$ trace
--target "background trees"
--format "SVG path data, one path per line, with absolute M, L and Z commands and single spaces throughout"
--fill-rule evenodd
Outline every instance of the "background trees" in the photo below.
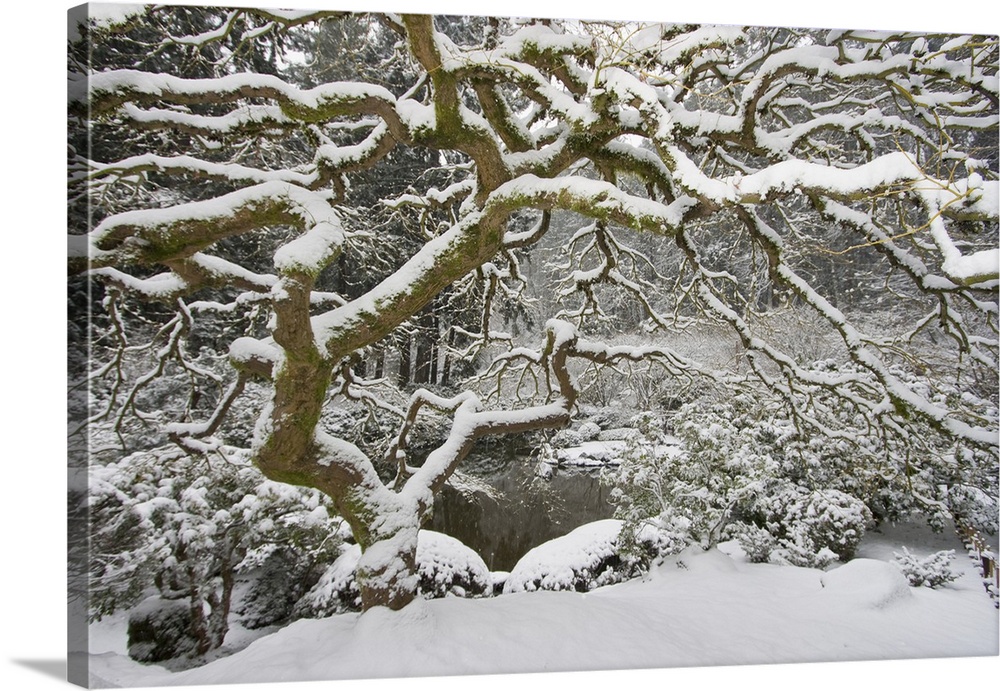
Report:
M 105 285 L 95 344 L 108 347 L 90 381 L 105 381 L 89 423 L 104 424 L 127 444 L 172 442 L 196 455 L 220 449 L 236 404 L 253 379 L 267 392 L 251 445 L 254 462 L 271 480 L 318 489 L 328 496 L 363 548 L 358 577 L 364 604 L 402 607 L 415 595 L 416 534 L 439 489 L 480 437 L 566 425 L 580 394 L 579 367 L 639 372 L 654 365 L 681 390 L 694 384 L 752 392 L 765 416 L 781 405 L 798 431 L 858 446 L 874 434 L 891 473 L 906 475 L 930 456 L 961 466 L 970 453 L 996 454 L 996 417 L 976 402 L 996 398 L 996 149 L 983 134 L 996 130 L 997 44 L 988 38 L 603 23 L 517 22 L 244 10 L 173 13 L 161 7 L 128 27 L 90 36 L 100 45 L 70 107 L 95 143 L 105 130 L 155 133 L 148 144 L 73 150 L 78 180 L 96 210 L 94 225 L 71 237 L 70 270 Z M 398 420 L 371 448 L 322 425 L 323 414 L 349 400 Z M 815 368 L 773 331 L 776 315 L 805 313 L 830 349 L 834 367 Z M 739 350 L 726 368 L 684 350 L 684 334 L 707 322 L 728 327 Z M 417 389 L 404 398 L 387 388 L 386 363 L 401 383 L 441 383 L 456 361 L 469 368 L 480 357 L 480 376 L 461 391 Z M 410 457 L 410 433 L 430 409 L 452 417 L 445 439 L 424 460 Z M 562 255 L 531 289 L 525 265 L 549 242 Z M 650 345 L 607 345 L 585 337 L 624 330 L 658 336 Z M 328 54 L 342 40 L 364 45 L 362 65 L 340 65 Z M 544 307 L 524 337 L 510 329 L 534 295 Z M 138 61 L 115 41 L 147 46 Z M 873 324 L 865 318 L 880 297 L 883 311 Z M 187 390 L 157 389 L 173 375 Z M 177 53 L 164 67 L 145 60 Z M 916 384 L 909 371 L 934 375 Z M 569 225 L 572 237 L 550 237 Z

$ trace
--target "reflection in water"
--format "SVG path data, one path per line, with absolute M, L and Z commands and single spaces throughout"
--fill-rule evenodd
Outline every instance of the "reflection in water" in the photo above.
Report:
M 447 485 L 437 498 L 432 519 L 426 527 L 455 537 L 477 552 L 491 570 L 509 571 L 528 550 L 586 523 L 610 517 L 614 510 L 607 500 L 611 490 L 600 482 L 599 471 L 557 469 L 550 479 L 538 478 L 534 472 L 537 461 L 529 455 L 516 453 L 511 446 L 492 444 L 475 450 L 463 463 L 462 472 L 493 488 L 492 496 L 485 491 L 461 492 Z

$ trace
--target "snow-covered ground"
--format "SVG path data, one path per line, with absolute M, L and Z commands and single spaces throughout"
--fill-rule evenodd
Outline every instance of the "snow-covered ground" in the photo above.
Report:
M 934 535 L 921 526 L 907 525 L 868 536 L 856 560 L 828 571 L 747 562 L 732 544 L 709 552 L 684 552 L 651 571 L 648 577 L 586 592 L 524 592 L 477 600 L 454 598 L 415 602 L 398 613 L 382 609 L 318 620 L 302 620 L 256 640 L 241 651 L 194 669 L 173 673 L 158 666 L 143 666 L 126 657 L 122 625 L 100 623 L 92 627 L 92 683 L 96 686 L 150 686 L 352 678 L 580 670 L 992 655 L 998 654 L 998 613 L 954 534 Z M 904 545 L 919 556 L 941 549 L 956 549 L 955 569 L 963 573 L 957 581 L 937 590 L 909 587 L 889 560 Z
M 629 446 L 629 437 L 636 434 L 637 430 L 625 428 L 602 433 L 600 437 L 571 446 L 554 449 L 554 459 L 559 466 L 596 467 L 611 465 L 619 465 Z M 681 449 L 681 441 L 673 437 L 666 437 L 665 442 L 651 447 L 650 451 L 658 455 L 677 454 Z

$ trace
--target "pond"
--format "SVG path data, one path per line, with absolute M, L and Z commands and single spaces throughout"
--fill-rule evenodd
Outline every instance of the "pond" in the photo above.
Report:
M 537 459 L 530 454 L 530 450 L 503 443 L 481 444 L 462 464 L 461 475 L 455 483 L 464 486 L 459 490 L 447 485 L 436 501 L 433 516 L 426 528 L 453 536 L 477 552 L 492 571 L 509 571 L 526 552 L 542 543 L 565 534 L 580 525 L 613 516 L 613 506 L 609 503 L 610 487 L 600 482 L 600 470 L 555 468 L 548 479 L 536 475 Z

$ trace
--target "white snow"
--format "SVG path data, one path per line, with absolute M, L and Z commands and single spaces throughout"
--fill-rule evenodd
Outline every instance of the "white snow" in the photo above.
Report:
M 214 116 L 200 115 L 163 108 L 140 108 L 130 103 L 125 103 L 122 108 L 123 113 L 136 123 L 166 123 L 183 128 L 189 128 L 217 135 L 225 134 L 251 123 L 269 123 L 279 124 L 289 121 L 277 105 L 243 105 L 239 108 L 223 115 Z
M 897 601 L 905 600 L 912 597 L 910 586 L 900 570 L 891 564 L 878 560 L 859 558 L 851 561 L 821 576 L 820 580 L 824 590 L 823 597 L 833 596 L 865 609 L 887 607 Z
M 591 465 L 620 464 L 622 456 L 628 446 L 626 442 L 617 440 L 591 440 L 572 447 L 556 449 L 554 453 L 560 465 L 586 466 Z
M 644 578 L 587 592 L 524 592 L 483 599 L 449 598 L 415 602 L 397 613 L 380 607 L 363 614 L 342 614 L 319 620 L 302 620 L 250 644 L 246 649 L 196 669 L 175 673 L 129 661 L 100 624 L 93 627 L 101 653 L 90 658 L 95 680 L 107 685 L 170 685 L 554 671 L 995 655 L 998 651 L 997 611 L 965 559 L 960 579 L 940 589 L 910 588 L 881 556 L 899 549 L 899 537 L 927 538 L 920 530 L 905 534 L 887 532 L 861 548 L 866 557 L 827 572 L 797 567 L 746 563 L 738 553 L 688 551 L 667 560 Z
M 1000 275 L 1000 249 L 993 249 L 989 250 L 983 250 L 970 255 L 958 255 L 950 257 L 943 263 L 943 269 L 949 277 L 964 283 L 976 283 L 991 280 L 995 281 Z
M 104 276 L 129 290 L 141 293 L 150 298 L 166 297 L 182 291 L 187 287 L 187 283 L 179 276 L 170 272 L 157 274 L 145 279 L 136 278 L 111 266 L 93 270 L 94 275 Z
M 108 27 L 124 23 L 134 16 L 142 14 L 147 7 L 141 4 L 93 3 L 88 6 L 88 14 L 91 21 L 98 27 Z
M 236 93 L 248 89 L 276 94 L 290 101 L 307 108 L 320 108 L 329 104 L 351 102 L 366 99 L 378 99 L 394 105 L 396 100 L 389 90 L 375 85 L 352 82 L 331 82 L 306 90 L 300 89 L 272 75 L 243 72 L 216 78 L 196 79 L 186 79 L 160 73 L 152 73 L 135 70 L 117 70 L 95 73 L 90 77 L 89 87 L 92 94 L 123 92 L 131 94 L 159 97 L 168 95 L 195 96 L 207 93 Z
M 254 182 L 265 182 L 274 180 L 291 182 L 303 186 L 311 185 L 317 179 L 315 174 L 308 175 L 290 170 L 262 170 L 236 164 L 224 164 L 205 161 L 188 155 L 163 156 L 155 154 L 142 154 L 108 164 L 93 164 L 93 175 L 105 175 L 130 172 L 136 169 L 151 169 L 159 171 L 186 171 L 235 180 L 244 180 Z
M 722 26 L 709 25 L 696 28 L 666 42 L 656 42 L 655 47 L 658 51 L 660 60 L 669 65 L 684 58 L 684 57 L 706 49 L 710 46 L 721 44 L 731 44 L 737 42 L 743 35 L 742 28 L 734 26 Z
M 312 273 L 317 273 L 339 253 L 345 237 L 344 229 L 334 215 L 329 215 L 330 220 L 318 223 L 305 233 L 281 247 L 275 252 L 273 261 L 276 269 L 282 272 L 299 269 Z
M 281 350 L 271 343 L 251 337 L 240 337 L 233 341 L 229 349 L 229 356 L 234 363 L 248 363 L 255 360 L 276 363 L 281 359 Z
M 419 530 L 416 557 L 420 574 L 426 578 L 446 584 L 452 582 L 456 577 L 467 573 L 477 580 L 486 583 L 491 583 L 490 571 L 481 557 L 457 539 L 442 533 L 428 530 Z
M 521 558 L 507 577 L 504 588 L 504 594 L 541 590 L 573 590 L 573 584 L 578 579 L 581 569 L 594 570 L 603 561 L 615 555 L 617 542 L 622 526 L 621 520 L 607 519 L 583 525 L 563 536 L 544 543 L 532 549 Z

